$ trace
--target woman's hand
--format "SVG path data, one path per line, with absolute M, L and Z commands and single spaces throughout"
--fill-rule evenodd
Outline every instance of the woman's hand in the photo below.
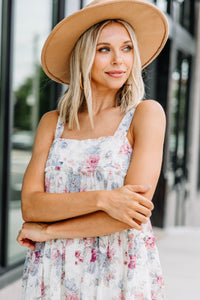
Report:
M 32 250 L 36 249 L 35 248 L 35 242 L 42 242 L 46 241 L 50 239 L 47 233 L 47 229 L 48 225 L 44 223 L 33 223 L 25 222 L 22 227 L 22 228 L 19 233 L 17 238 L 17 242 L 22 246 L 30 248 Z
M 104 193 L 104 199 L 100 202 L 101 210 L 105 211 L 108 214 L 112 217 L 122 222 L 127 224 L 133 228 L 140 230 L 142 228 L 141 224 L 147 222 L 147 218 L 151 216 L 151 212 L 154 208 L 153 203 L 142 195 L 140 194 L 147 192 L 150 188 L 150 186 L 136 185 L 125 185 L 125 186 L 115 189 L 111 191 L 105 191 L 106 195 Z

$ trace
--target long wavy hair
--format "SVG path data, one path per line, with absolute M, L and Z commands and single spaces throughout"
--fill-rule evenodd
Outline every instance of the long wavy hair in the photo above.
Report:
M 58 102 L 58 108 L 61 122 L 68 122 L 69 129 L 73 129 L 76 123 L 78 129 L 80 129 L 78 117 L 78 113 L 82 110 L 84 104 L 86 104 L 92 128 L 94 128 L 92 113 L 92 102 L 91 79 L 91 71 L 96 51 L 96 47 L 99 35 L 102 29 L 107 25 L 113 22 L 122 24 L 127 30 L 131 38 L 133 45 L 134 53 L 132 70 L 127 81 L 119 90 L 116 95 L 116 106 L 120 106 L 122 112 L 126 112 L 138 104 L 144 98 L 144 83 L 142 77 L 142 70 L 140 56 L 136 36 L 131 25 L 124 21 L 116 19 L 117 20 L 107 20 L 94 25 L 85 32 L 82 35 L 78 40 L 71 54 L 70 63 L 70 83 L 67 90 Z M 81 88 L 80 79 L 84 88 Z

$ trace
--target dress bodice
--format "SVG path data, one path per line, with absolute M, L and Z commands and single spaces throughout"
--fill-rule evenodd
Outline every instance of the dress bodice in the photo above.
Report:
M 66 182 L 64 190 L 60 190 L 61 184 L 57 185 L 59 189 L 54 192 L 71 192 L 80 191 L 79 185 L 81 189 L 80 180 L 83 182 L 87 179 L 87 190 L 90 190 L 98 186 L 102 189 L 112 189 L 123 185 L 124 178 L 126 175 L 129 165 L 132 152 L 132 148 L 127 138 L 127 134 L 135 109 L 135 108 L 126 113 L 113 136 L 105 136 L 93 139 L 75 140 L 77 139 L 67 139 L 61 137 L 64 129 L 64 124 L 61 123 L 59 117 L 56 129 L 55 136 L 47 161 L 45 170 L 46 192 L 50 191 L 47 187 L 52 186 L 52 178 L 59 180 L 61 172 L 62 174 L 62 178 L 65 177 Z M 86 190 L 84 185 L 82 190 Z

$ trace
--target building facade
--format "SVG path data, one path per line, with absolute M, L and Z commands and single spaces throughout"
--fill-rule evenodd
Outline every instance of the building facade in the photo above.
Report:
M 62 86 L 49 80 L 42 70 L 40 63 L 40 55 L 43 43 L 51 30 L 61 19 L 83 7 L 91 1 L 71 0 L 27 0 L 0 0 L 0 20 L 1 24 L 0 39 L 0 50 L 1 54 L 0 67 L 0 198 L 0 288 L 21 274 L 26 249 L 19 246 L 16 241 L 16 237 L 23 221 L 20 210 L 20 193 L 24 173 L 30 159 L 35 132 L 40 118 L 45 112 L 56 108 L 58 99 L 63 90 Z M 167 43 L 163 51 L 153 63 L 144 70 L 144 78 L 146 86 L 146 98 L 156 99 L 163 107 L 166 113 L 167 125 L 163 158 L 163 163 L 158 185 L 153 199 L 155 207 L 152 217 L 153 226 L 164 227 L 181 225 L 200 226 L 200 148 L 199 144 L 200 136 L 200 86 L 200 10 L 198 1 L 190 0 L 148 0 L 160 8 L 168 18 L 170 31 Z

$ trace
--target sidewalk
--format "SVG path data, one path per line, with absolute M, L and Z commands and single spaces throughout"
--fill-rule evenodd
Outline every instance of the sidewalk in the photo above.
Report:
M 178 227 L 174 228 L 170 228 L 165 230 L 157 242 L 158 247 L 165 281 L 166 291 L 167 300 L 196 300 L 200 299 L 200 228 Z
M 196 300 L 200 299 L 200 228 L 178 227 L 174 228 L 170 228 L 163 230 L 154 228 L 155 235 L 157 238 L 157 243 L 165 281 L 167 300 Z M 19 280 L 1 290 L 0 291 L 0 300 L 20 300 L 20 294 L 21 280 Z M 51 300 L 57 300 L 56 298 Z

